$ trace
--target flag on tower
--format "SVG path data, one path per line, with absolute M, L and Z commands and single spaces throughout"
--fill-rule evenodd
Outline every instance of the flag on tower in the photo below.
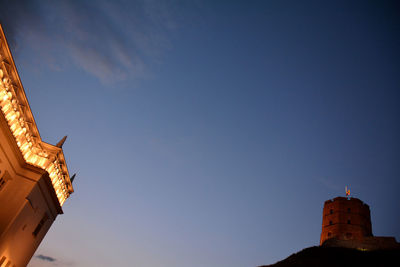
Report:
M 346 185 L 345 188 L 346 196 L 350 196 L 350 189 L 346 188 L 348 187 Z

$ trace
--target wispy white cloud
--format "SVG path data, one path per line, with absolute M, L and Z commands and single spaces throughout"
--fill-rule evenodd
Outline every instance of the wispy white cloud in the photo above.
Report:
M 128 1 L 123 0 L 109 1 L 97 1 L 83 0 L 79 1 L 23 0 L 15 0 L 4 3 L 0 12 L 0 17 L 13 47 L 28 46 L 38 52 L 41 60 L 45 60 L 48 64 L 62 69 L 64 64 L 73 64 L 79 68 L 95 76 L 104 83 L 124 80 L 130 78 L 144 77 L 147 73 L 150 64 L 158 61 L 170 46 L 169 34 L 176 29 L 177 24 L 174 15 L 173 5 L 169 2 L 148 1 L 144 0 Z

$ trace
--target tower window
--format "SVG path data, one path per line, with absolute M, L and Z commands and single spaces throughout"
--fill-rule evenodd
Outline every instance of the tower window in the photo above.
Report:
M 351 212 L 351 208 L 347 208 L 347 212 L 350 213 Z
M 1 171 L 0 169 L 0 192 L 3 189 L 8 180 L 10 180 L 10 177 L 7 171 Z
M 332 235 L 331 232 L 328 232 L 328 237 L 330 237 Z
M 330 209 L 330 214 L 333 214 L 333 209 Z
M 329 221 L 329 225 L 332 225 L 333 224 L 332 221 Z
M 2 176 L 0 179 L 0 190 L 3 188 L 6 182 L 4 178 Z
M 32 234 L 35 236 L 37 236 L 41 229 L 45 223 L 47 221 L 48 217 L 47 213 L 45 213 L 37 226 Z
M 350 224 L 352 222 L 349 220 L 347 220 L 347 224 Z
M 0 266 L 5 262 L 6 258 L 7 257 L 3 256 L 0 261 Z

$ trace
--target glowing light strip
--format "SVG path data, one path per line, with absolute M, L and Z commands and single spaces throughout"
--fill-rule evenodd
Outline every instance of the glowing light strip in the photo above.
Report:
M 70 194 L 65 179 L 67 175 L 62 172 L 62 165 L 56 155 L 50 155 L 40 147 L 37 138 L 34 137 L 27 122 L 26 117 L 18 102 L 17 98 L 14 96 L 10 79 L 4 76 L 4 71 L 0 67 L 0 104 L 1 110 L 5 118 L 21 152 L 26 162 L 34 166 L 39 167 L 47 171 L 48 173 L 60 204 L 62 206 Z

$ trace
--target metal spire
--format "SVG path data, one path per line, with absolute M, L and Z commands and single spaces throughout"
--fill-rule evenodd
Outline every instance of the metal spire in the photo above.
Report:
M 67 136 L 64 136 L 56 145 L 56 147 L 62 148 L 62 147 L 64 143 L 67 138 Z
M 76 174 L 75 172 L 71 178 L 70 177 L 71 182 L 72 184 L 75 178 Z

